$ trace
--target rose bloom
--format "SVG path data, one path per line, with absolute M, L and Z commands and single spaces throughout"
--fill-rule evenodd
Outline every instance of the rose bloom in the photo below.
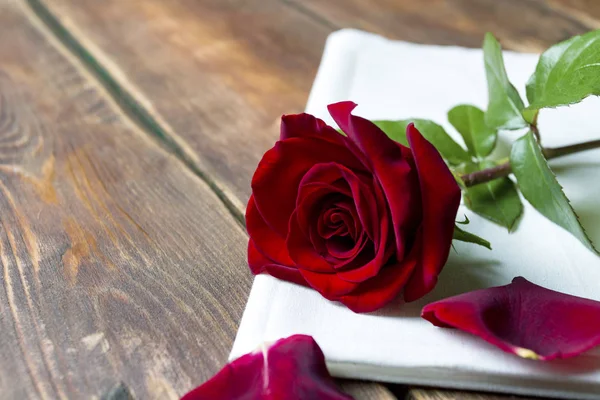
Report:
M 406 130 L 410 149 L 392 140 L 372 122 L 350 114 L 356 105 L 350 101 L 329 105 L 329 112 L 345 135 L 339 133 L 319 119 L 307 114 L 282 116 L 280 140 L 263 156 L 252 179 L 252 192 L 246 212 L 247 229 L 250 237 L 248 255 L 250 268 L 254 274 L 267 273 L 277 278 L 313 288 L 329 300 L 341 302 L 355 312 L 369 312 L 382 307 L 403 291 L 405 301 L 416 300 L 432 290 L 449 254 L 461 190 L 438 152 L 411 124 Z

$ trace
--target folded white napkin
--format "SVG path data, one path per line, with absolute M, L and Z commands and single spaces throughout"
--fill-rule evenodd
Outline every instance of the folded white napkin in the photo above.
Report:
M 424 385 L 571 398 L 600 398 L 600 351 L 594 350 L 573 359 L 548 362 L 525 360 L 503 352 L 479 338 L 454 330 L 437 328 L 420 318 L 420 309 L 427 303 L 467 291 L 510 283 L 513 277 L 521 275 L 532 282 L 551 289 L 600 301 L 600 257 L 587 250 L 577 239 L 539 214 L 525 201 L 525 211 L 518 230 L 512 234 L 461 207 L 458 219 L 465 213 L 472 223 L 466 228 L 492 242 L 493 251 L 474 245 L 456 243 L 435 290 L 420 301 L 399 307 L 399 302 L 372 314 L 356 314 L 339 304 L 327 301 L 315 291 L 266 276 L 256 277 L 231 355 L 235 358 L 254 349 L 261 343 L 297 333 L 312 335 L 323 349 L 331 372 L 335 376 Z M 460 103 L 473 104 L 485 109 L 487 102 L 487 89 L 481 50 L 452 47 L 426 46 L 388 40 L 379 36 L 353 30 L 342 30 L 331 35 L 327 42 L 321 65 L 308 102 L 306 111 L 333 123 L 326 110 L 326 104 L 349 99 L 359 104 L 355 114 L 374 119 L 428 118 L 440 123 L 460 142 L 446 118 L 447 110 Z M 600 246 L 600 151 L 595 150 L 552 161 L 552 166 L 591 238 Z M 575 106 L 541 111 L 539 122 L 544 144 L 549 146 L 563 145 L 600 137 L 600 100 L 589 99 Z M 509 77 L 525 99 L 524 89 L 526 81 L 535 68 L 537 55 L 506 52 L 504 56 Z M 501 134 L 499 151 L 508 152 L 507 143 L 524 132 L 506 132 Z

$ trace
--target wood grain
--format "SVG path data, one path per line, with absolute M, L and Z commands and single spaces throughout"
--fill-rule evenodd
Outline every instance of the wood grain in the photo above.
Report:
M 329 29 L 278 0 L 255 0 L 242 2 L 234 0 L 132 0 L 125 2 L 118 0 L 97 1 L 93 0 L 52 0 L 32 3 L 43 4 L 86 47 L 119 85 L 134 96 L 136 100 L 158 124 L 162 132 L 176 143 L 183 155 L 209 176 L 242 213 L 250 193 L 249 182 L 259 159 L 277 138 L 279 118 L 283 114 L 303 111 Z
M 394 390 L 396 385 L 388 385 L 389 387 L 384 386 L 383 384 L 353 380 L 337 379 L 338 384 L 343 391 L 351 396 L 356 400 L 389 400 L 404 399 L 406 391 L 404 390 Z
M 458 45 L 470 47 L 480 47 L 485 32 L 492 32 L 500 38 L 505 48 L 527 52 L 540 52 L 552 44 L 599 27 L 600 23 L 600 3 L 593 0 L 502 0 L 432 0 L 425 2 L 410 0 L 378 0 L 374 1 L 354 0 L 289 0 L 299 9 L 313 15 L 317 15 L 328 24 L 333 26 L 357 28 L 379 33 L 390 38 L 430 44 Z
M 520 396 L 502 395 L 459 391 L 450 391 L 430 389 L 412 389 L 410 392 L 406 400 L 533 400 L 541 398 L 522 397 Z
M 302 112 L 318 64 L 327 34 L 342 27 L 355 27 L 379 33 L 392 38 L 423 43 L 447 44 L 479 47 L 485 31 L 492 31 L 500 38 L 505 48 L 523 51 L 541 51 L 551 44 L 598 26 L 600 22 L 600 5 L 589 0 L 505 0 L 430 0 L 426 6 L 415 0 L 328 0 L 257 0 L 240 2 L 235 0 L 149 0 L 107 0 L 100 3 L 93 0 L 30 0 L 51 12 L 83 45 L 109 73 L 111 79 L 146 109 L 163 136 L 169 139 L 183 158 L 203 171 L 241 215 L 249 196 L 249 182 L 258 160 L 277 138 L 277 125 L 280 114 Z
M 422 2 L 406 0 L 328 0 L 250 0 L 242 2 L 233 0 L 132 0 L 125 2 L 118 0 L 29 0 L 57 17 L 59 21 L 93 58 L 88 64 L 112 95 L 122 101 L 124 92 L 145 114 L 138 118 L 158 137 L 165 147 L 205 180 L 217 194 L 222 195 L 239 219 L 249 195 L 249 181 L 259 158 L 277 137 L 277 125 L 280 114 L 302 111 L 316 70 L 327 33 L 342 27 L 357 27 L 380 33 L 392 38 L 427 43 L 479 46 L 484 32 L 492 31 L 498 35 L 506 48 L 524 51 L 540 51 L 555 42 L 599 26 L 600 6 L 591 0 L 508 0 L 501 2 L 490 0 L 431 0 L 425 8 Z M 87 239 L 87 244 L 68 254 L 65 263 L 70 266 L 71 254 L 96 259 L 98 245 Z M 87 236 L 68 224 L 64 229 L 79 237 Z M 52 199 L 52 191 L 45 190 L 43 184 L 36 190 Z M 126 110 L 132 110 L 132 104 L 122 104 Z
M 173 399 L 214 374 L 226 360 L 247 296 L 251 281 L 246 264 L 246 234 L 205 184 L 122 115 L 109 98 L 18 1 L 1 0 L 0 5 L 0 172 L 0 397 L 12 399 L 98 398 L 123 380 L 134 397 L 141 399 Z
M 111 23 L 116 21 L 111 18 L 132 16 L 133 20 L 119 22 L 131 27 L 114 33 L 128 39 L 121 50 L 123 55 L 135 53 L 130 61 L 135 64 L 145 57 L 161 57 L 166 64 L 153 67 L 138 65 L 126 73 L 106 54 L 72 22 L 76 15 L 59 12 L 60 24 L 66 26 L 74 41 L 81 41 L 83 50 L 71 48 L 78 57 L 83 58 L 107 89 L 119 87 L 111 92 L 128 113 L 136 106 L 143 111 L 132 115 L 193 171 L 199 175 L 236 210 L 231 210 L 242 221 L 246 201 L 249 196 L 249 181 L 260 156 L 274 141 L 278 134 L 278 116 L 293 109 L 299 112 L 304 108 L 305 94 L 311 84 L 313 71 L 309 71 L 308 64 L 315 71 L 322 48 L 312 45 L 313 39 L 303 41 L 303 46 L 296 48 L 302 28 L 295 21 L 307 24 L 305 35 L 319 34 L 322 38 L 313 42 L 322 43 L 327 32 L 315 30 L 314 25 L 301 14 L 294 12 L 290 15 L 280 13 L 284 6 L 276 2 L 248 3 L 240 11 L 234 2 L 155 2 L 104 3 L 99 11 L 95 3 L 76 3 L 86 12 L 99 12 Z M 382 385 L 340 381 L 341 388 L 359 399 L 394 400 L 395 396 Z M 155 88 L 148 96 L 135 85 L 148 82 Z M 143 50 L 154 47 L 159 52 L 151 56 Z M 248 34 L 253 29 L 264 33 L 258 38 Z M 260 54 L 248 53 L 247 46 L 259 49 Z M 196 48 L 196 57 L 189 58 L 189 48 Z M 43 3 L 29 1 L 34 10 Z M 169 76 L 158 78 L 163 71 L 169 70 Z M 139 48 L 139 41 L 148 39 L 148 43 Z M 170 117 L 166 120 L 157 110 L 163 111 Z M 248 291 L 240 286 L 240 293 L 247 296 Z M 140 26 L 146 22 L 157 22 L 155 25 Z M 144 32 L 143 37 L 135 33 L 139 28 Z M 182 136 L 195 140 L 190 145 Z M 299 54 L 289 57 L 295 47 Z M 164 21 L 156 21 L 156 16 L 164 16 Z M 196 24 L 206 18 L 206 26 Z M 282 65 L 280 61 L 284 56 L 289 60 Z M 291 68 L 298 71 L 296 76 L 289 72 Z M 286 33 L 289 26 L 298 28 Z M 176 79 L 188 76 L 191 81 Z M 266 96 L 269 104 L 262 104 Z M 150 13 L 143 16 L 137 11 Z M 165 43 L 165 37 L 173 40 Z

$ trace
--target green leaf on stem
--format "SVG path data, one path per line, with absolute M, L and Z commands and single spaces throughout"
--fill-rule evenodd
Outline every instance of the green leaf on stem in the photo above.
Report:
M 466 231 L 455 225 L 453 236 L 453 240 L 457 240 L 470 243 L 476 244 L 487 248 L 491 250 L 491 246 L 490 242 L 472 233 Z
M 376 120 L 372 122 L 382 130 L 388 137 L 397 142 L 405 146 L 409 146 L 406 134 L 407 125 L 411 122 L 407 120 Z
M 517 222 L 522 213 L 522 204 L 514 184 L 508 177 L 504 178 L 499 178 L 489 182 L 483 183 L 467 188 L 463 195 L 464 200 L 467 207 L 479 215 L 497 224 L 507 228 L 509 232 L 514 230 Z M 466 172 L 469 173 L 494 166 L 493 162 L 483 162 L 481 163 L 468 165 Z
M 517 91 L 508 79 L 504 64 L 501 47 L 499 43 L 491 33 L 486 33 L 483 46 L 485 66 L 488 88 L 488 107 L 485 117 L 487 125 L 496 129 L 518 129 L 528 126 L 521 113 L 524 108 L 524 105 Z
M 475 106 L 467 105 L 459 105 L 448 111 L 448 120 L 461 135 L 471 155 L 482 158 L 488 156 L 493 150 L 495 146 L 497 138 L 497 131 L 487 126 L 485 122 L 485 116 L 484 112 Z
M 381 129 L 392 139 L 408 147 L 408 142 L 406 138 L 406 128 L 412 121 L 422 135 L 439 151 L 443 158 L 453 165 L 458 165 L 470 161 L 470 157 L 466 150 L 453 140 L 444 129 L 444 128 L 432 121 L 423 119 L 408 119 L 395 121 L 387 120 L 371 121 Z
M 528 110 L 536 110 L 541 108 L 556 107 L 576 103 L 591 95 L 600 95 L 600 29 L 580 36 L 576 36 L 551 47 L 542 54 L 537 65 L 536 70 L 527 83 L 527 97 L 530 103 Z
M 543 215 L 575 236 L 587 247 L 592 251 L 597 252 L 581 225 L 579 220 L 551 169 L 550 169 L 532 132 L 530 132 L 514 142 L 510 156 L 511 167 L 524 197 Z

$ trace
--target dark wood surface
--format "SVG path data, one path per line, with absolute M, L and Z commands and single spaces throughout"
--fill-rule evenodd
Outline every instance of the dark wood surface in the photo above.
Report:
M 166 152 L 127 118 L 73 57 L 50 34 L 22 2 L 0 1 L 0 259 L 1 263 L 0 314 L 0 399 L 49 399 L 98 397 L 122 380 L 137 399 L 172 399 L 213 374 L 227 357 L 252 282 L 246 266 L 246 234 L 206 184 L 188 170 L 182 162 Z
M 405 400 L 536 400 L 533 398 L 509 395 L 505 395 L 484 393 L 480 393 L 460 391 L 449 391 L 434 389 L 411 389 Z
M 212 376 L 226 360 L 251 284 L 245 257 L 246 235 L 240 223 L 250 191 L 249 180 L 260 157 L 276 140 L 280 114 L 302 112 L 328 33 L 345 26 L 366 29 L 392 38 L 428 43 L 479 46 L 484 32 L 494 31 L 507 49 L 539 52 L 552 43 L 600 26 L 600 3 L 590 0 L 435 0 L 427 1 L 355 0 L 0 0 L 0 255 L 3 287 L 0 291 L 0 398 L 89 398 L 128 391 L 134 399 L 175 398 Z M 345 382 L 343 387 L 358 398 L 391 399 L 395 397 L 383 385 Z M 412 389 L 407 397 L 417 399 L 497 399 L 491 395 Z

